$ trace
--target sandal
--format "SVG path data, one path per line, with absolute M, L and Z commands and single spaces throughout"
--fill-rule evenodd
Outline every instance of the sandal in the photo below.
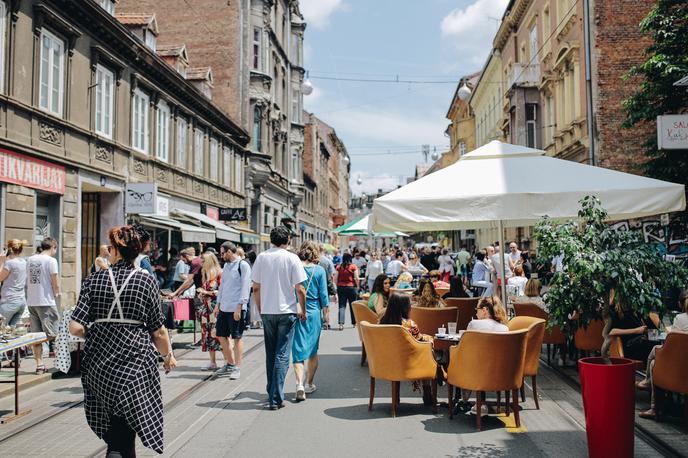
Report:
M 48 372 L 48 371 L 45 365 L 40 365 L 36 367 L 35 374 L 38 375 L 44 374 Z
M 646 391 L 650 391 L 651 389 L 651 387 L 649 383 L 644 380 L 642 381 L 636 382 L 635 387 L 636 385 L 636 389 Z
M 639 413 L 638 416 L 645 419 L 649 419 L 656 420 L 657 416 L 656 417 L 656 412 L 654 408 L 650 408 L 649 410 L 645 411 Z

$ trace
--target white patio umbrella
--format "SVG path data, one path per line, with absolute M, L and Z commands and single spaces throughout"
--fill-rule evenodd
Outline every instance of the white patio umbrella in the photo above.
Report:
M 381 232 L 375 232 L 370 230 L 370 213 L 352 224 L 345 230 L 341 232 L 342 234 L 364 232 L 373 237 L 395 237 L 397 236 L 408 237 L 408 234 L 400 231 L 394 231 L 396 230 Z
M 504 247 L 503 228 L 534 225 L 544 214 L 556 219 L 576 218 L 580 207 L 579 200 L 589 194 L 599 198 L 609 215 L 609 220 L 619 220 L 685 210 L 685 186 L 546 156 L 544 151 L 493 141 L 467 154 L 453 164 L 374 200 L 370 226 L 375 231 L 421 231 L 473 229 L 498 226 L 500 246 Z

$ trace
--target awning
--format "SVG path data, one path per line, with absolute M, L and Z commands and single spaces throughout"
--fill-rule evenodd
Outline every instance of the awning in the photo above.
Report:
M 324 243 L 326 244 L 323 244 L 323 249 L 328 252 L 335 252 L 336 250 L 336 248 L 332 245 L 328 243 Z
M 287 210 L 283 210 L 282 214 L 282 220 L 284 221 L 288 221 L 292 222 L 296 221 L 295 218 L 294 214 Z
M 217 239 L 238 242 L 240 242 L 241 238 L 240 232 L 230 227 L 203 214 L 186 210 L 176 208 L 171 210 L 171 216 L 200 223 L 201 223 L 214 228 Z
M 270 235 L 266 233 L 261 233 L 260 236 L 260 240 L 264 242 L 270 242 Z
M 240 243 L 250 245 L 256 245 L 260 243 L 260 237 L 257 233 L 247 228 L 239 227 L 234 228 L 240 232 Z
M 178 221 L 159 215 L 139 215 L 142 224 L 149 226 L 169 230 L 169 229 L 181 231 L 182 236 L 182 241 L 187 242 L 195 242 L 214 243 L 216 239 L 214 230 L 207 229 L 182 223 Z

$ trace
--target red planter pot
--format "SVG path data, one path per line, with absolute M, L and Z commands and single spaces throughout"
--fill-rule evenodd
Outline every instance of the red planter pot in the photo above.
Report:
M 580 359 L 578 363 L 586 422 L 589 456 L 593 458 L 602 457 L 633 457 L 634 443 L 635 377 L 635 365 L 633 361 L 625 358 L 610 358 L 592 357 Z

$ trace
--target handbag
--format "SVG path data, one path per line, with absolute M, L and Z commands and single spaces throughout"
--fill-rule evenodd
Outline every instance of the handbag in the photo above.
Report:
M 173 299 L 174 320 L 176 321 L 191 320 L 190 305 L 190 299 Z

